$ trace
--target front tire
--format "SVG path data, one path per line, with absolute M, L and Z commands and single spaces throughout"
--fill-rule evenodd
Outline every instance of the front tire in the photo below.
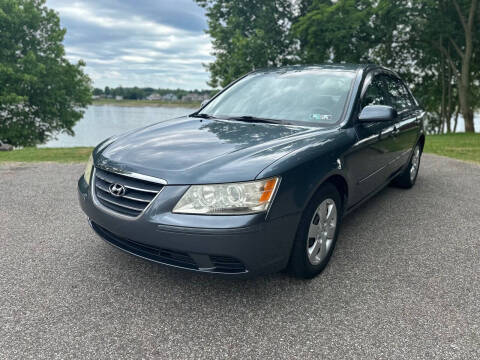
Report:
M 417 144 L 414 149 L 409 163 L 403 172 L 395 179 L 394 178 L 393 184 L 399 187 L 407 189 L 412 188 L 415 184 L 418 174 L 422 152 L 420 145 L 421 144 Z
M 312 278 L 322 272 L 329 262 L 335 246 L 339 230 L 340 221 L 342 216 L 342 204 L 341 197 L 336 187 L 331 184 L 325 184 L 319 189 L 305 209 L 299 224 L 292 251 L 289 267 L 290 272 L 296 277 L 308 279 Z

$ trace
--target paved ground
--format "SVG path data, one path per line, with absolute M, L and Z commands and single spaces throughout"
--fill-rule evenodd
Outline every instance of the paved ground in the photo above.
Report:
M 230 280 L 174 270 L 127 255 L 98 239 L 89 228 L 76 202 L 76 180 L 83 170 L 81 165 L 37 164 L 0 166 L 0 358 L 38 359 L 69 358 L 150 358 L 175 359 L 250 358 L 427 359 L 477 359 L 480 355 L 480 167 L 444 158 L 425 155 L 416 187 L 410 191 L 388 188 L 346 219 L 332 260 L 323 275 L 311 281 L 300 281 L 281 274 L 247 280 Z

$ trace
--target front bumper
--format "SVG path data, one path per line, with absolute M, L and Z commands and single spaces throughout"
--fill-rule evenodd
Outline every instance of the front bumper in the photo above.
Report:
M 167 186 L 140 217 L 134 218 L 117 215 L 105 209 L 94 201 L 89 187 L 82 176 L 78 183 L 79 201 L 82 209 L 88 217 L 91 226 L 100 237 L 114 246 L 134 255 L 167 265 L 195 271 L 240 276 L 249 276 L 279 271 L 287 266 L 300 214 L 295 214 L 275 219 L 265 219 L 265 214 L 259 214 L 236 216 L 215 216 L 172 214 L 171 209 L 186 189 L 186 186 Z

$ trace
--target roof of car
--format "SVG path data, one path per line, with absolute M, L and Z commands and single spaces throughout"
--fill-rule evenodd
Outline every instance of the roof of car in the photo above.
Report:
M 375 64 L 342 64 L 331 63 L 327 64 L 319 64 L 297 65 L 291 65 L 279 67 L 263 68 L 257 70 L 254 72 L 264 72 L 286 71 L 310 70 L 317 69 L 324 70 L 328 69 L 333 70 L 342 70 L 353 71 L 361 69 L 365 70 L 375 68 L 380 68 L 380 66 Z

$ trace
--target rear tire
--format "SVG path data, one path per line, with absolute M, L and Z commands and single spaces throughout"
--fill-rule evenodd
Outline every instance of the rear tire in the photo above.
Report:
M 342 202 L 340 194 L 334 185 L 327 183 L 320 188 L 309 203 L 303 213 L 298 228 L 292 251 L 289 265 L 289 269 L 292 274 L 297 277 L 307 279 L 313 278 L 323 271 L 330 259 L 336 243 L 342 216 Z
M 402 173 L 398 177 L 393 180 L 393 184 L 398 187 L 407 189 L 412 188 L 415 184 L 418 174 L 422 152 L 420 144 L 417 144 L 414 149 L 408 165 Z

